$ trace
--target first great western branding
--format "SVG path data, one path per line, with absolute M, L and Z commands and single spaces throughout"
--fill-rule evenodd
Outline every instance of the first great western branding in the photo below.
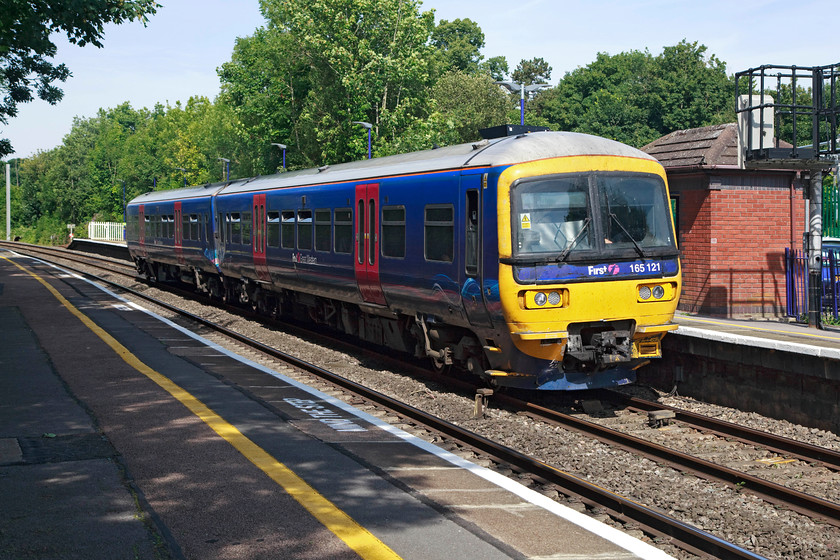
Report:
M 568 282 L 597 279 L 601 278 L 614 280 L 621 278 L 657 277 L 675 274 L 678 270 L 678 261 L 674 259 L 654 260 L 646 259 L 637 261 L 614 263 L 598 263 L 587 265 L 580 265 L 564 263 L 514 267 L 517 280 L 522 283 L 537 283 Z

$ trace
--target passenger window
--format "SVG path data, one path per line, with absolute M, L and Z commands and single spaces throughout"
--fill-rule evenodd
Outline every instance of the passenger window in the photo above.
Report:
M 312 248 L 313 235 L 312 210 L 300 210 L 298 213 L 298 248 L 302 250 L 311 250 Z
M 252 221 L 250 212 L 241 213 L 242 245 L 251 245 L 251 239 Z
M 334 215 L 335 222 L 334 235 L 334 251 L 337 253 L 348 254 L 352 253 L 353 241 L 353 224 L 352 211 L 349 207 L 342 209 L 336 209 Z
M 267 213 L 268 219 L 267 244 L 272 247 L 280 247 L 280 213 L 276 211 L 270 211 Z
M 424 236 L 425 258 L 430 261 L 453 262 L 454 243 L 454 209 L 452 205 L 428 206 L 425 209 Z
M 193 214 L 189 216 L 189 238 L 196 241 L 200 241 L 201 238 L 200 233 L 200 223 L 198 215 Z
M 231 231 L 230 242 L 232 244 L 241 244 L 242 234 L 242 229 L 241 224 L 240 213 L 231 213 L 230 216 Z
M 330 252 L 331 236 L 331 213 L 329 209 L 315 210 L 315 247 L 316 251 Z
M 282 248 L 291 249 L 295 249 L 295 211 L 287 210 L 281 212 L 281 242 Z
M 397 207 L 382 207 L 382 231 L 381 250 L 384 257 L 405 258 L 406 237 L 405 208 L 401 206 Z

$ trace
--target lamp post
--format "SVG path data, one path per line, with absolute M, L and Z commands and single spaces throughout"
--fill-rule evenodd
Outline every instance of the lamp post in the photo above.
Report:
M 229 182 L 230 172 L 230 161 L 229 159 L 221 157 L 217 159 L 225 163 L 225 180 Z
M 543 89 L 550 88 L 550 84 L 537 84 L 527 85 L 509 81 L 496 81 L 495 83 L 504 87 L 512 93 L 520 93 L 520 124 L 524 126 L 524 119 L 525 93 L 532 94 Z
M 277 143 L 271 143 L 272 146 L 276 146 L 280 148 L 282 151 L 283 164 L 282 164 L 284 171 L 286 167 L 286 151 L 287 147 L 285 144 Z
M 176 167 L 173 169 L 182 171 L 183 175 L 184 185 L 185 189 L 187 186 L 186 169 L 184 168 Z
M 367 122 L 361 121 L 353 121 L 353 124 L 358 124 L 362 126 L 367 129 L 368 139 L 368 159 L 371 159 L 371 134 L 372 124 Z

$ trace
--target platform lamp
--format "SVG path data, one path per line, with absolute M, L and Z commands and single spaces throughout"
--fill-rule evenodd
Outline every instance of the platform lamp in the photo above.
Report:
M 502 86 L 507 89 L 512 93 L 520 93 L 520 124 L 524 127 L 524 118 L 525 96 L 526 93 L 531 94 L 541 90 L 552 87 L 548 84 L 537 84 L 527 85 L 509 81 L 496 81 L 495 84 Z
M 371 159 L 371 136 L 372 124 L 367 122 L 361 121 L 353 121 L 352 120 L 353 124 L 358 124 L 362 126 L 367 129 L 368 139 L 368 159 Z
M 184 185 L 184 187 L 187 187 L 186 169 L 184 168 L 176 167 L 173 169 L 182 171 L 183 175 Z
M 277 143 L 271 143 L 272 146 L 275 146 L 279 147 L 282 151 L 282 158 L 283 163 L 282 166 L 285 171 L 286 167 L 286 151 L 287 147 L 285 144 Z
M 224 162 L 225 166 L 225 180 L 229 182 L 230 176 L 230 159 L 219 157 L 218 160 Z

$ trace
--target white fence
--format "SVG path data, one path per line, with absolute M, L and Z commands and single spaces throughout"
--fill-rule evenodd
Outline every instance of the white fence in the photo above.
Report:
M 88 238 L 92 240 L 123 242 L 125 239 L 125 223 L 115 222 L 90 222 L 88 225 Z

